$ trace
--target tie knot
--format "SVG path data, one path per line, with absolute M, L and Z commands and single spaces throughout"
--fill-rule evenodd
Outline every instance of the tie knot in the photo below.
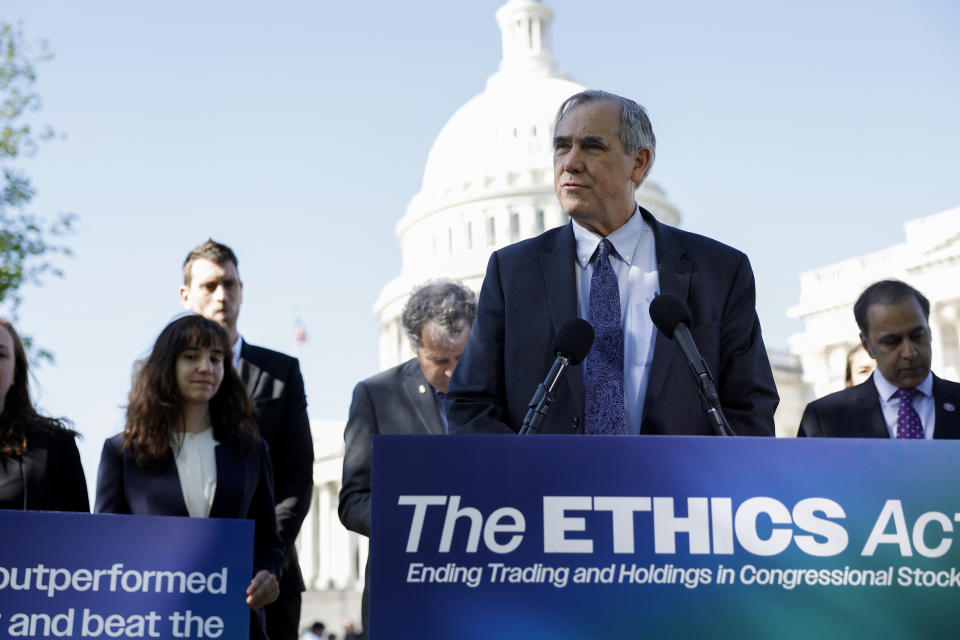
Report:
M 610 253 L 612 249 L 612 244 L 607 238 L 602 238 L 598 247 L 597 255 L 598 259 L 608 259 Z
M 916 388 L 899 388 L 895 394 L 895 395 L 899 400 L 907 402 L 912 402 L 913 398 L 918 392 Z

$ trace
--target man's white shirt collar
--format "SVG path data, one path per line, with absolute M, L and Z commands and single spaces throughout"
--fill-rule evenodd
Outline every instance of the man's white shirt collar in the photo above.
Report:
M 874 383 L 881 398 L 885 402 L 889 401 L 899 389 L 885 378 L 882 374 L 879 369 L 875 369 L 873 377 Z M 933 375 L 931 371 L 921 384 L 915 388 L 928 398 L 932 398 L 932 381 Z
M 645 232 L 649 232 L 650 228 L 639 212 L 639 205 L 627 222 L 606 237 L 611 243 L 618 256 L 627 264 L 632 266 L 640 239 Z M 586 266 L 594 255 L 600 242 L 603 238 L 598 234 L 587 229 L 576 222 L 572 221 L 573 230 L 575 238 L 578 262 L 581 268 Z

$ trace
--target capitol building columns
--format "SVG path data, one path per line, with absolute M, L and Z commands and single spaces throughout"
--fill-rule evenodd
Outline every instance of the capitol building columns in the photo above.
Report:
M 954 380 L 960 380 L 960 296 L 947 301 L 942 301 L 934 305 L 931 311 L 930 321 L 933 341 L 933 370 L 943 377 Z
M 853 318 L 852 305 L 867 286 L 882 279 L 899 279 L 915 287 L 929 299 L 931 305 L 929 322 L 932 334 L 932 370 L 941 378 L 960 381 L 960 207 L 932 215 L 907 221 L 904 225 L 904 242 L 879 251 L 807 272 L 801 275 L 800 303 L 788 311 L 788 315 L 803 319 L 804 331 L 790 338 L 790 350 L 802 362 L 803 378 L 813 389 L 816 398 L 843 388 L 845 365 L 845 352 L 859 342 L 859 330 Z
M 366 539 L 361 540 L 342 526 L 338 514 L 339 492 L 341 481 L 343 454 L 343 422 L 331 420 L 314 421 L 310 424 L 314 445 L 314 487 L 310 508 L 301 528 L 297 541 L 297 550 L 305 584 L 308 590 L 353 590 L 359 592 L 363 579 L 362 571 L 366 558 Z
M 552 150 L 553 118 L 562 101 L 586 88 L 566 78 L 551 55 L 549 33 L 553 12 L 539 0 L 508 0 L 495 14 L 501 31 L 503 56 L 497 71 L 487 79 L 484 90 L 459 108 L 441 129 L 426 159 L 422 184 L 394 228 L 402 252 L 399 274 L 384 286 L 373 306 L 380 325 L 379 367 L 382 371 L 414 356 L 401 324 L 401 312 L 412 290 L 427 281 L 439 278 L 456 279 L 479 294 L 491 252 L 569 222 L 554 193 Z M 297 543 L 308 592 L 304 599 L 304 611 L 315 612 L 317 617 L 334 620 L 344 615 L 326 612 L 359 605 L 351 597 L 360 593 L 368 550 L 368 539 L 343 529 L 337 514 L 343 455 L 343 421 L 313 421 L 312 428 L 315 443 L 314 492 L 312 505 Z M 648 179 L 637 192 L 637 200 L 663 222 L 677 227 L 681 215 L 658 184 Z

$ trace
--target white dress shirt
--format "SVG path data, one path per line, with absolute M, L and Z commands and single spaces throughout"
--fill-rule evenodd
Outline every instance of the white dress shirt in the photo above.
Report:
M 213 503 L 217 482 L 215 449 L 218 443 L 213 436 L 212 427 L 196 434 L 182 432 L 173 434 L 172 443 L 177 470 L 184 499 L 190 517 L 208 517 Z
M 886 380 L 878 368 L 873 373 L 873 380 L 881 402 L 881 406 L 886 425 L 892 439 L 897 437 L 897 419 L 900 401 L 896 394 L 899 388 Z M 918 393 L 913 396 L 912 403 L 914 408 L 919 416 L 923 427 L 925 439 L 932 439 L 935 426 L 935 403 L 932 393 L 933 374 L 929 373 L 923 382 L 916 387 Z
M 638 208 L 626 223 L 606 237 L 614 247 L 608 258 L 617 277 L 620 295 L 621 319 L 624 330 L 624 393 L 626 426 L 628 433 L 639 434 L 643 416 L 643 408 L 653 357 L 656 331 L 649 314 L 649 304 L 659 292 L 659 280 L 653 231 L 640 214 Z M 591 260 L 602 238 L 573 221 L 572 226 L 576 242 L 577 264 L 576 274 L 579 316 L 589 321 L 590 284 L 595 269 Z

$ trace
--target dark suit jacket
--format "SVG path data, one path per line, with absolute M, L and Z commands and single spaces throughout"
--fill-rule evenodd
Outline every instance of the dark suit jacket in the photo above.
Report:
M 838 437 L 889 438 L 890 434 L 884 418 L 878 393 L 872 377 L 862 384 L 833 393 L 808 404 L 803 414 L 797 437 Z M 933 399 L 935 403 L 934 439 L 960 439 L 960 384 L 933 377 Z M 953 409 L 944 408 L 952 405 Z
M 281 353 L 249 344 L 244 341 L 241 350 L 238 372 L 253 402 L 254 416 L 262 437 L 267 441 L 273 464 L 277 527 L 285 549 L 284 571 L 280 583 L 281 594 L 301 593 L 305 589 L 294 544 L 296 538 L 309 507 L 313 488 L 313 448 L 303 380 L 297 359 Z
M 224 442 L 216 447 L 217 482 L 210 517 L 221 518 L 251 519 L 255 521 L 254 570 L 266 569 L 278 577 L 282 569 L 283 557 L 282 544 L 278 535 L 274 510 L 271 467 L 267 445 L 262 438 L 240 457 L 235 448 Z M 172 449 L 156 468 L 141 469 L 130 454 L 123 450 L 124 436 L 120 434 L 105 441 L 99 468 L 94 513 L 182 516 L 189 516 L 184 499 Z
M 265 569 L 278 577 L 282 571 L 284 555 L 282 543 L 277 531 L 269 450 L 265 440 L 261 439 L 240 457 L 235 448 L 225 443 L 218 444 L 215 451 L 218 480 L 209 517 L 251 519 L 255 521 L 253 572 Z M 147 470 L 140 468 L 129 454 L 123 451 L 124 437 L 120 434 L 105 441 L 99 468 L 94 512 L 145 515 L 189 516 L 185 503 L 172 449 L 158 466 Z M 266 630 L 263 608 L 251 613 L 251 640 L 266 640 Z
M 339 513 L 342 523 L 349 529 L 366 536 L 370 535 L 370 487 L 371 439 L 374 434 L 443 434 L 444 430 L 432 388 L 426 380 L 416 358 L 356 384 L 344 434 L 345 446 L 342 486 L 339 497 Z
M 492 253 L 479 298 L 478 313 L 465 350 L 453 376 L 446 399 L 447 415 L 451 433 L 506 433 L 519 431 L 529 400 L 555 359 L 550 346 L 561 325 L 578 315 L 575 273 L 576 245 L 570 224 Z M 653 230 L 657 257 L 660 292 L 675 294 L 687 303 L 692 316 L 691 333 L 717 384 L 722 407 L 736 435 L 774 435 L 773 413 L 779 401 L 755 309 L 755 282 L 746 255 L 711 239 L 663 225 L 641 208 L 640 213 Z M 695 379 L 675 342 L 657 332 L 640 433 L 708 435 L 714 431 L 701 408 Z M 583 433 L 583 387 L 581 365 L 569 369 L 548 418 L 543 422 L 540 433 Z
M 85 478 L 74 435 L 66 431 L 47 431 L 38 429 L 28 434 L 28 449 L 20 458 L 20 464 L 0 464 L 0 473 L 14 472 L 22 474 L 23 488 L 23 509 L 32 510 L 89 512 L 89 503 Z

